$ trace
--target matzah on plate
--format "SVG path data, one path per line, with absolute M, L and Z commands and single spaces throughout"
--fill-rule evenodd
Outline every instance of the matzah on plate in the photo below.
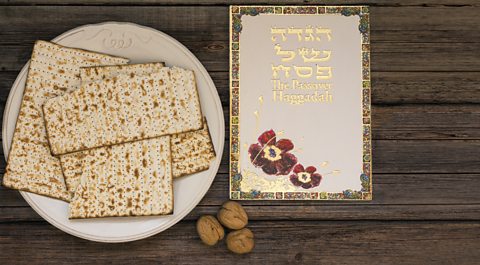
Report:
M 209 168 L 211 162 L 215 157 L 215 151 L 209 133 L 207 123 L 205 119 L 204 126 L 201 130 L 173 135 L 170 138 L 172 162 L 172 176 L 175 178 L 200 172 Z M 80 182 L 81 177 L 84 173 L 84 159 L 90 154 L 91 150 L 87 150 L 59 156 L 64 174 L 66 186 L 72 198 Z M 148 145 L 149 141 L 156 142 L 156 138 L 141 141 Z M 118 144 L 120 145 L 128 145 L 131 143 Z M 121 164 L 124 161 L 114 161 Z
M 193 174 L 208 169 L 211 161 L 215 156 L 215 151 L 210 136 L 206 119 L 204 119 L 204 125 L 202 129 L 190 132 L 175 134 L 171 136 L 172 148 L 172 158 L 173 178 Z M 164 63 L 147 63 L 145 64 L 134 64 L 114 66 L 87 67 L 81 69 L 81 76 L 82 82 L 89 82 L 110 79 L 121 74 L 132 75 L 144 75 L 153 73 L 164 67 Z M 68 169 L 65 175 L 68 189 L 70 178 L 74 174 Z
M 69 48 L 45 41 L 37 41 L 34 46 L 20 111 L 18 117 L 7 164 L 6 171 L 3 177 L 3 185 L 10 188 L 26 191 L 62 200 L 69 201 L 70 197 L 65 185 L 59 159 L 52 156 L 48 144 L 42 110 L 42 106 L 47 99 L 59 96 L 76 89 L 80 86 L 80 67 L 87 66 L 122 64 L 128 63 L 127 59 L 105 55 L 73 48 Z
M 100 147 L 156 137 L 201 129 L 203 125 L 200 105 L 193 71 L 183 69 L 176 67 L 171 68 L 163 67 L 157 72 L 147 75 L 120 75 L 99 82 L 95 81 L 83 84 L 81 88 L 71 93 L 47 101 L 44 106 L 45 119 L 51 150 L 54 155 L 58 155 Z
M 119 75 L 132 75 L 136 76 L 141 75 L 146 75 L 157 72 L 164 67 L 164 63 L 160 62 L 154 63 L 135 64 L 121 65 L 108 66 L 90 67 L 85 67 L 81 68 L 80 75 L 83 84 L 95 81 L 102 81 L 107 79 L 111 79 Z
M 206 119 L 204 121 L 204 126 L 201 130 L 171 135 L 172 155 L 173 178 L 175 178 L 200 172 L 208 169 L 211 161 L 215 158 L 215 151 L 213 146 Z
M 174 178 L 192 174 L 203 171 L 208 169 L 211 161 L 215 158 L 215 151 L 210 136 L 206 119 L 204 119 L 204 125 L 202 129 L 195 131 L 171 135 L 172 149 L 172 170 Z M 163 63 L 148 63 L 146 64 L 137 64 L 114 66 L 88 67 L 81 69 L 81 76 L 82 82 L 89 82 L 110 79 L 121 74 L 128 74 L 141 75 L 154 73 L 163 67 Z M 81 161 L 86 152 L 81 151 L 59 156 L 61 162 L 67 188 L 72 196 L 80 181 L 80 177 L 82 173 Z
M 85 155 L 78 162 L 83 169 L 80 179 L 80 183 L 69 206 L 69 218 L 90 218 L 124 216 L 164 215 L 173 213 L 173 187 L 169 135 L 152 139 L 92 149 L 81 152 Z

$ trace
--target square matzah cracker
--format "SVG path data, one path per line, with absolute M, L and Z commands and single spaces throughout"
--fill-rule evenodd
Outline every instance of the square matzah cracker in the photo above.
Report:
M 3 178 L 3 185 L 7 187 L 39 194 L 67 201 L 70 199 L 64 182 L 59 159 L 52 156 L 49 147 L 43 118 L 42 105 L 46 100 L 76 89 L 80 86 L 80 67 L 89 66 L 120 64 L 128 63 L 127 59 L 110 56 L 77 49 L 69 48 L 43 41 L 37 41 L 33 49 L 25 89 L 6 168 L 6 172 Z
M 94 81 L 100 81 L 113 78 L 119 75 L 145 75 L 157 72 L 164 67 L 164 63 L 159 62 L 157 63 L 133 64 L 123 65 L 109 66 L 91 67 L 87 67 L 81 68 L 80 75 L 82 83 L 88 83 Z
M 170 150 L 170 141 L 169 136 L 158 137 L 158 138 L 104 147 L 83 151 L 83 156 L 79 163 L 83 169 L 80 179 L 80 184 L 77 188 L 69 207 L 69 218 L 88 218 L 122 216 L 164 215 L 173 213 L 173 187 Z
M 215 157 L 215 153 L 208 129 L 207 121 L 204 118 L 204 125 L 202 129 L 195 131 L 184 133 L 175 134 L 171 136 L 172 150 L 172 169 L 174 178 L 199 172 L 209 168 L 211 160 Z M 114 66 L 89 67 L 81 69 L 81 76 L 82 82 L 100 81 L 112 78 L 121 74 L 132 75 L 144 75 L 154 73 L 163 67 L 163 63 L 148 63 L 146 64 L 137 64 Z M 80 181 L 80 177 L 83 170 L 80 163 L 85 152 L 77 152 L 58 156 L 61 162 L 67 188 L 72 197 Z
M 204 126 L 201 130 L 177 134 L 171 136 L 172 156 L 173 177 L 175 178 L 200 172 L 208 169 L 211 161 L 215 158 L 215 152 L 210 135 L 206 119 L 204 121 Z
M 45 119 L 51 150 L 54 155 L 59 155 L 104 146 L 201 129 L 203 125 L 199 100 L 193 71 L 183 69 L 175 67 L 171 68 L 163 67 L 158 72 L 147 75 L 121 75 L 99 82 L 93 81 L 84 85 L 79 89 L 69 94 L 47 101 L 44 106 Z
M 172 148 L 172 158 L 173 178 L 193 174 L 208 169 L 211 161 L 215 157 L 215 153 L 209 132 L 206 119 L 204 119 L 204 125 L 202 129 L 190 132 L 175 134 L 171 136 Z M 145 64 L 136 64 L 113 66 L 87 67 L 81 69 L 81 76 L 82 82 L 89 82 L 110 79 L 121 74 L 127 74 L 144 75 L 153 73 L 164 67 L 164 63 L 147 63 Z M 71 181 L 75 182 L 71 177 L 77 175 L 70 170 L 66 170 L 65 175 L 67 187 L 70 190 L 69 186 L 76 187 L 76 185 L 68 185 Z M 72 162 L 73 156 L 68 159 Z M 61 159 L 62 163 L 65 161 Z
M 211 161 L 215 158 L 215 151 L 210 136 L 206 120 L 204 120 L 204 126 L 201 130 L 173 135 L 170 137 L 172 162 L 172 174 L 174 178 L 192 174 L 208 169 Z M 91 150 L 87 150 L 63 155 L 59 156 L 64 174 L 66 186 L 72 197 L 76 190 L 84 170 L 82 163 Z M 153 139 L 142 140 L 142 142 L 156 141 L 154 137 Z M 120 145 L 127 145 L 131 143 L 118 144 Z

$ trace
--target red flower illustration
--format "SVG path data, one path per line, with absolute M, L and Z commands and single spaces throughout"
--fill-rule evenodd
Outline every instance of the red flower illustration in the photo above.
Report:
M 296 186 L 300 186 L 305 189 L 309 189 L 314 187 L 319 186 L 320 183 L 322 178 L 321 174 L 317 173 L 314 172 L 316 172 L 316 168 L 312 166 L 305 168 L 300 164 L 297 164 L 294 168 L 293 170 L 294 174 L 290 175 L 290 181 Z
M 288 152 L 294 148 L 293 143 L 288 139 L 281 139 L 277 141 L 275 132 L 273 130 L 269 130 L 260 135 L 258 139 L 258 143 L 251 145 L 248 150 L 252 164 L 257 167 L 261 167 L 264 172 L 269 175 L 288 175 L 297 162 L 297 158 L 292 154 Z

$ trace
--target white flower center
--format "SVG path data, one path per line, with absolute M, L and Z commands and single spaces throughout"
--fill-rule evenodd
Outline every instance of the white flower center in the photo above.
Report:
M 265 158 L 271 161 L 276 161 L 281 159 L 281 150 L 277 147 L 273 145 L 268 145 L 268 146 L 264 148 L 264 158 Z
M 307 183 L 311 181 L 311 174 L 307 172 L 301 172 L 297 174 L 298 178 L 298 180 L 304 183 Z

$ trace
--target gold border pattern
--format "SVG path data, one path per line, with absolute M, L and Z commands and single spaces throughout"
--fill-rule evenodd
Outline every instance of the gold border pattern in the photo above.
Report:
M 372 170 L 371 137 L 371 98 L 370 63 L 370 35 L 369 12 L 368 6 L 230 6 L 230 42 L 229 46 L 230 54 L 230 172 L 230 198 L 234 200 L 372 200 Z M 314 192 L 310 191 L 300 192 L 265 192 L 254 190 L 246 192 L 241 190 L 242 175 L 239 166 L 240 149 L 239 134 L 239 118 L 240 62 L 240 37 L 242 29 L 241 19 L 243 15 L 255 16 L 261 14 L 284 15 L 299 15 L 337 14 L 345 16 L 359 15 L 360 19 L 358 28 L 362 36 L 362 81 L 363 137 L 363 171 L 360 177 L 362 188 L 358 191 L 349 189 L 341 192 Z

